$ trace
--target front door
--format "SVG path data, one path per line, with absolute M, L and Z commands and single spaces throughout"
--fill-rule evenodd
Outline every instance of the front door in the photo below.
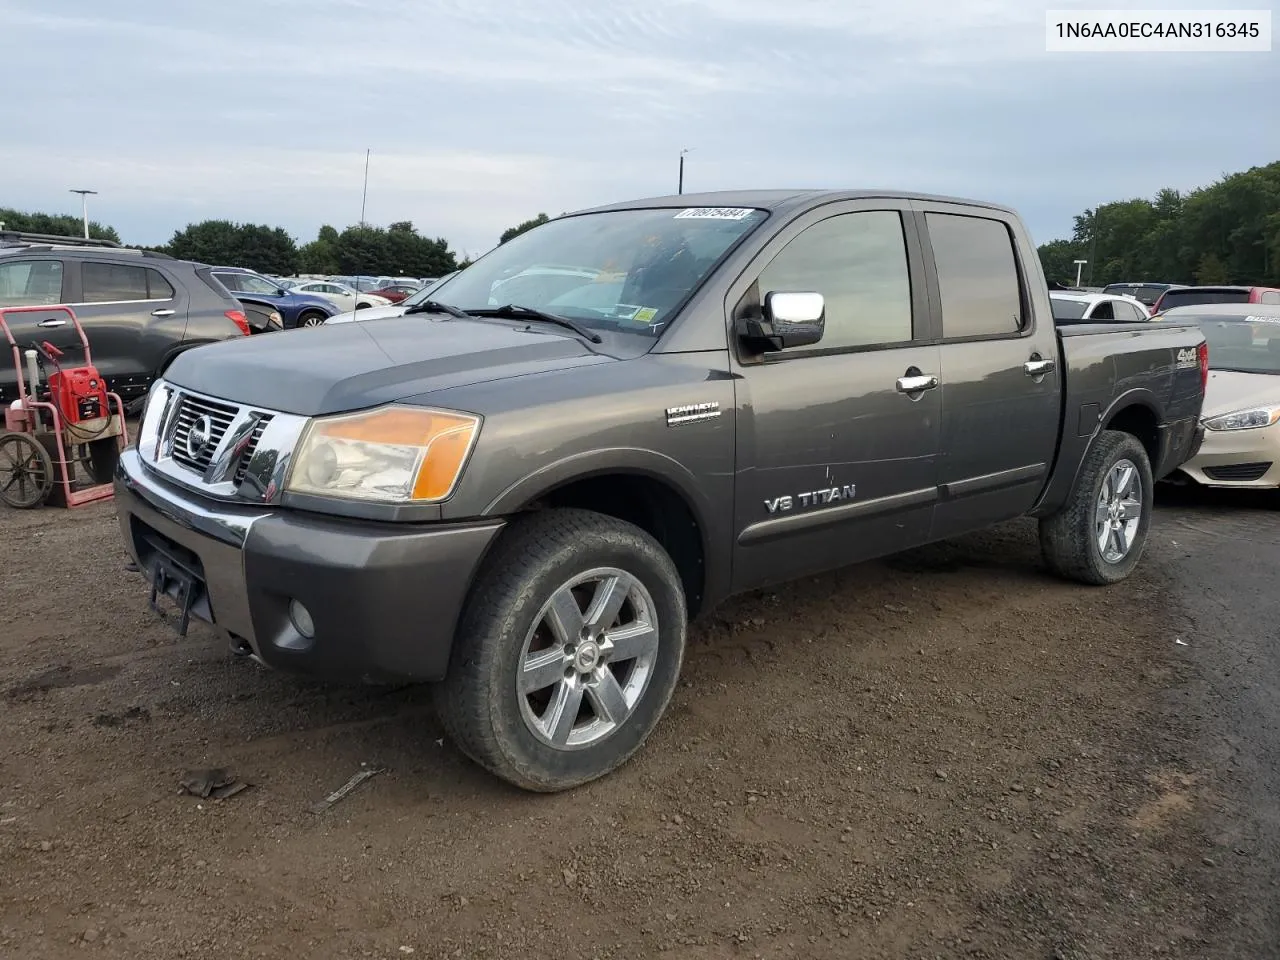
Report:
M 144 395 L 166 350 L 183 339 L 187 318 L 187 297 L 185 291 L 171 282 L 157 269 L 140 264 L 87 260 L 68 263 L 73 269 L 74 309 L 89 340 L 94 364 L 112 389 L 127 403 Z
M 939 350 L 932 340 L 926 296 L 911 280 L 922 275 L 919 244 L 912 218 L 896 201 L 861 201 L 812 210 L 780 233 L 731 292 L 728 306 L 734 319 L 756 310 L 769 292 L 817 292 L 825 296 L 826 324 L 823 339 L 815 345 L 753 356 L 733 337 L 738 389 L 734 588 L 743 591 L 906 548 L 927 538 L 936 494 L 936 461 L 940 424 Z
M 0 307 L 38 307 L 64 303 L 69 294 L 65 266 L 60 259 L 39 256 L 25 257 L 14 256 L 0 259 Z M 71 344 L 67 337 L 71 326 L 62 311 L 17 314 L 6 317 L 6 323 L 22 354 L 36 344 L 46 340 L 59 347 Z M 7 406 L 17 398 L 17 375 L 10 345 L 0 333 L 0 406 Z M 21 357 L 24 379 L 26 375 L 25 357 Z

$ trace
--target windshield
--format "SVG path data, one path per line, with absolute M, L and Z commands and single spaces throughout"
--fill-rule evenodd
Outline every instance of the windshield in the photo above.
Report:
M 765 211 L 746 208 L 629 209 L 556 219 L 512 239 L 438 287 L 429 298 L 473 312 L 514 304 L 559 315 L 592 329 L 616 329 L 655 337 L 678 308 L 695 291 L 721 258 L 767 216 Z
M 1242 315 L 1238 316 L 1204 315 L 1177 316 L 1176 319 L 1197 322 L 1204 334 L 1208 347 L 1210 369 L 1266 374 L 1280 374 L 1280 314 L 1274 315 Z
M 1249 303 L 1249 290 L 1230 290 L 1178 289 L 1166 292 L 1161 303 L 1161 312 L 1175 307 L 1216 303 Z
M 454 277 L 459 271 L 455 271 L 439 279 L 431 282 L 422 287 L 402 301 L 400 305 L 404 307 L 414 306 L 431 298 L 431 294 L 446 282 Z
M 1087 302 L 1054 297 L 1050 297 L 1054 320 L 1070 320 L 1079 319 L 1083 317 L 1088 306 Z

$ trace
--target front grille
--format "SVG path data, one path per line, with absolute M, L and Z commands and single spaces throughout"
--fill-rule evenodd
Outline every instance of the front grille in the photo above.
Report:
M 245 477 L 245 473 L 265 429 L 272 419 L 269 415 L 259 414 L 259 418 L 242 453 L 239 458 L 234 474 L 233 483 L 238 487 Z
M 1272 466 L 1272 462 L 1255 462 L 1249 463 L 1222 465 L 1203 468 L 1205 475 L 1214 480 L 1242 482 L 1255 481 L 1262 477 Z
M 174 417 L 171 455 L 173 460 L 198 473 L 203 473 L 208 467 L 219 444 L 239 411 L 236 406 L 184 394 L 180 398 Z M 190 441 L 193 428 L 203 417 L 208 417 L 209 424 L 208 437 L 202 445 L 193 450 Z

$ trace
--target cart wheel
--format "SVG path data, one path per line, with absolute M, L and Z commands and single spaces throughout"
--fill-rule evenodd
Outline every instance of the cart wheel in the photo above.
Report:
M 45 448 L 29 435 L 24 433 L 0 432 L 0 501 L 15 509 L 26 509 L 38 506 L 44 502 L 54 487 L 53 461 Z

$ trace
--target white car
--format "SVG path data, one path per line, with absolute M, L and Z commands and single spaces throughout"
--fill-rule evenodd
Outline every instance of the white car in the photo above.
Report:
M 397 304 L 343 313 L 328 319 L 325 325 L 397 317 L 403 316 L 410 308 L 429 299 L 433 292 L 459 272 L 453 271 L 418 291 Z
M 291 289 L 297 292 L 315 295 L 329 300 L 345 311 L 351 311 L 392 305 L 389 299 L 368 293 L 358 292 L 345 285 L 333 281 L 313 280 L 296 284 Z
M 1049 293 L 1053 316 L 1057 322 L 1134 322 L 1150 320 L 1150 314 L 1146 306 L 1136 298 L 1130 296 L 1096 293 L 1054 292 Z

